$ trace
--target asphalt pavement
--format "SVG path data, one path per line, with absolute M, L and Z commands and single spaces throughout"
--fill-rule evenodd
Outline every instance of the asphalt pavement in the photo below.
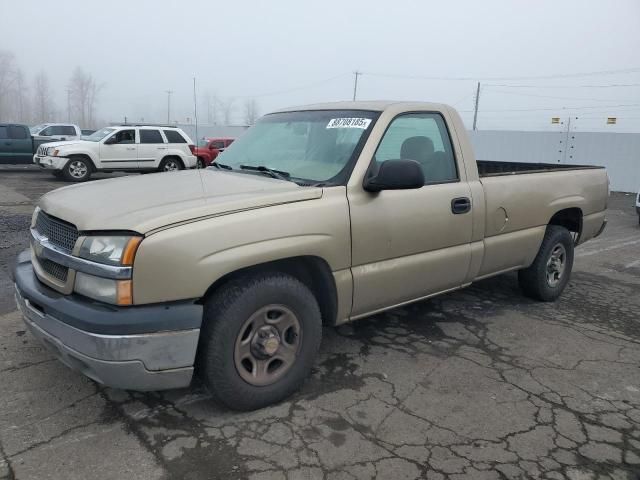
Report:
M 586 480 L 590 479 L 640 479 L 640 233 L 631 195 L 612 194 L 605 234 L 577 249 L 573 277 L 560 301 L 540 304 L 521 295 L 514 273 L 483 281 L 469 288 L 336 328 L 324 328 L 321 354 L 313 374 L 298 394 L 281 404 L 251 413 L 233 413 L 214 404 L 203 386 L 197 382 L 188 389 L 158 393 L 135 393 L 104 388 L 56 361 L 27 331 L 15 306 L 9 270 L 15 254 L 27 247 L 28 227 L 34 204 L 43 193 L 66 184 L 44 172 L 21 168 L 0 170 L 0 479 L 256 479 L 457 479 L 530 478 Z

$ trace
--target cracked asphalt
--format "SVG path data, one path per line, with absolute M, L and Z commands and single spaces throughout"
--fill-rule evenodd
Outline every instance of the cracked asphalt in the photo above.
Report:
M 34 203 L 45 192 L 65 184 L 45 173 L 26 169 L 0 169 L 0 479 L 343 479 L 444 479 L 640 479 L 640 233 L 631 195 L 613 194 L 610 200 L 609 225 L 603 236 L 577 249 L 573 277 L 562 298 L 554 304 L 538 303 L 521 296 L 514 273 L 483 281 L 469 288 L 334 329 L 325 327 L 321 353 L 313 374 L 298 394 L 281 404 L 251 413 L 230 412 L 215 405 L 199 382 L 188 389 L 158 393 L 135 393 L 104 388 L 59 364 L 27 333 L 14 304 L 9 270 L 13 257 L 27 246 L 27 230 Z

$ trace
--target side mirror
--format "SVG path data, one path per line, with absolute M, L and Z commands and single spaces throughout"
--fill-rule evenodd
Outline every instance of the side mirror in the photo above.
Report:
M 425 180 L 423 171 L 419 163 L 414 160 L 404 160 L 399 159 L 383 161 L 379 166 L 375 174 L 365 179 L 363 187 L 366 191 L 373 192 L 378 192 L 384 190 L 416 189 L 424 186 Z
M 109 145 L 117 143 L 116 140 L 116 136 L 114 135 L 105 140 L 104 143 L 105 145 Z

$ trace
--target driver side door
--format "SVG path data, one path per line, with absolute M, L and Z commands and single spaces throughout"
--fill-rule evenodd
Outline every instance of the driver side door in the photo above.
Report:
M 107 170 L 116 169 L 138 169 L 138 142 L 136 129 L 120 130 L 107 137 L 100 146 L 100 165 L 98 168 Z
M 426 182 L 420 189 L 386 190 L 375 193 L 365 191 L 360 184 L 349 188 L 348 195 L 351 217 L 352 235 L 352 269 L 354 286 L 352 318 L 361 316 L 459 287 L 464 283 L 471 261 L 472 215 L 470 201 L 471 194 L 463 169 L 459 167 L 444 119 L 439 113 L 417 112 L 397 116 L 390 124 L 378 146 L 370 168 L 386 160 L 397 159 L 415 160 L 421 165 Z M 454 200 L 467 199 L 470 203 L 465 211 L 455 208 Z

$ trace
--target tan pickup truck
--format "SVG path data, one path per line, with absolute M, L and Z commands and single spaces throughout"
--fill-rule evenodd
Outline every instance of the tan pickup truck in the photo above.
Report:
M 568 282 L 574 258 L 574 247 L 598 235 L 604 229 L 609 180 L 603 167 L 476 161 L 461 119 L 453 108 L 436 103 L 344 102 L 293 108 L 266 115 L 205 170 L 126 177 L 61 188 L 44 196 L 33 214 L 31 249 L 19 256 L 14 272 L 17 300 L 29 328 L 65 363 L 97 381 L 118 388 L 148 391 L 189 386 L 196 367 L 217 400 L 234 409 L 255 409 L 283 399 L 296 390 L 309 373 L 320 346 L 322 325 L 336 325 L 466 286 L 480 279 L 515 270 L 524 294 L 545 301 L 555 301 Z

